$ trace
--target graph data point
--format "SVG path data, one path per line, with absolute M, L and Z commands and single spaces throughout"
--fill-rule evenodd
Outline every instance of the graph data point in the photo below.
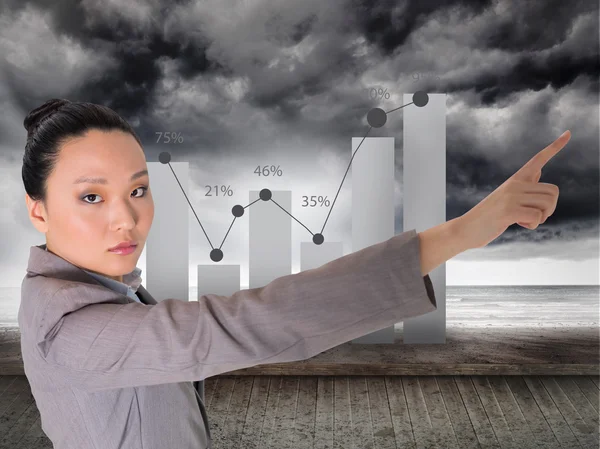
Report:
M 425 106 L 428 102 L 429 98 L 427 93 L 423 91 L 417 91 L 413 96 L 413 102 L 416 106 L 421 107 Z
M 272 193 L 270 189 L 265 189 L 267 188 L 260 190 L 259 196 L 263 201 L 267 201 L 271 199 L 272 195 Z
M 386 123 L 387 119 L 387 114 L 383 109 L 379 108 L 372 108 L 367 115 L 367 120 L 370 126 L 377 128 L 382 127 Z
M 212 261 L 217 262 L 221 261 L 223 258 L 223 253 L 221 249 L 215 248 L 216 249 L 212 249 L 210 253 L 210 257 Z
M 171 158 L 171 156 L 169 152 L 161 152 L 159 155 L 159 162 L 163 164 L 166 164 L 170 162 Z
M 244 207 L 240 205 L 235 205 L 232 209 L 232 214 L 236 217 L 240 217 L 244 215 Z
M 317 245 L 321 245 L 324 241 L 324 237 L 321 233 L 317 233 L 313 235 L 313 243 L 315 243 Z

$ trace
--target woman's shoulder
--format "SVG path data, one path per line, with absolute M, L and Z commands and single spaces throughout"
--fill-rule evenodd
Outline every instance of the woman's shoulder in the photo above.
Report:
M 69 284 L 70 282 L 63 279 L 53 278 L 30 273 L 28 272 L 23 279 L 21 286 L 21 304 L 24 305 L 30 304 L 33 306 L 37 307 L 53 298 L 57 292 Z
M 33 332 L 37 344 L 51 337 L 52 333 L 58 329 L 63 317 L 90 305 L 99 303 L 110 304 L 110 307 L 118 307 L 128 303 L 127 299 L 121 295 L 96 283 L 89 283 L 78 281 L 74 281 L 37 275 L 32 275 L 28 273 L 22 283 L 20 313 L 20 325 L 25 328 L 20 331 Z
M 61 290 L 68 282 L 61 279 L 52 278 L 28 272 L 25 276 L 21 284 L 21 298 L 19 310 L 19 326 L 22 334 L 32 332 L 36 335 L 40 330 L 44 331 L 48 322 L 46 311 L 53 308 L 48 306 L 53 300 L 57 292 Z

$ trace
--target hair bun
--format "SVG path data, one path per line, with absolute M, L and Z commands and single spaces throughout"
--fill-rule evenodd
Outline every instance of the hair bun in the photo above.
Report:
M 65 105 L 71 103 L 69 100 L 55 98 L 47 101 L 40 106 L 30 111 L 25 118 L 23 123 L 25 128 L 28 132 L 32 132 L 34 128 L 40 124 L 43 120 L 51 115 L 57 111 Z

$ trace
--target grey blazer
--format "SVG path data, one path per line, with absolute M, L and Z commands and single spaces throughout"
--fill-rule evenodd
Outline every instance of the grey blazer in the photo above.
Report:
M 41 416 L 41 427 L 57 449 L 200 449 L 213 447 L 199 381 L 218 374 L 262 364 L 287 362 L 307 359 L 343 343 L 409 318 L 433 311 L 438 307 L 429 275 L 421 276 L 419 237 L 414 229 L 315 268 L 278 278 L 259 288 L 241 290 L 229 297 L 206 293 L 196 302 L 170 298 L 158 302 L 140 285 L 139 294 L 143 304 L 103 286 L 82 269 L 45 250 L 45 245 L 31 247 L 18 316 L 24 369 Z

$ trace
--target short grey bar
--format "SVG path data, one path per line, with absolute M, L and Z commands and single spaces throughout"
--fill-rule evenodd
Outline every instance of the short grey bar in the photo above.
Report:
M 213 265 L 197 265 L 198 281 L 198 300 L 202 295 L 209 294 L 221 295 L 229 297 L 241 289 L 240 280 L 241 269 L 239 264 L 221 265 L 218 262 Z
M 331 261 L 343 256 L 343 247 L 342 242 L 324 242 L 319 245 L 317 245 L 311 241 L 309 242 L 301 242 L 301 271 L 317 268 Z

